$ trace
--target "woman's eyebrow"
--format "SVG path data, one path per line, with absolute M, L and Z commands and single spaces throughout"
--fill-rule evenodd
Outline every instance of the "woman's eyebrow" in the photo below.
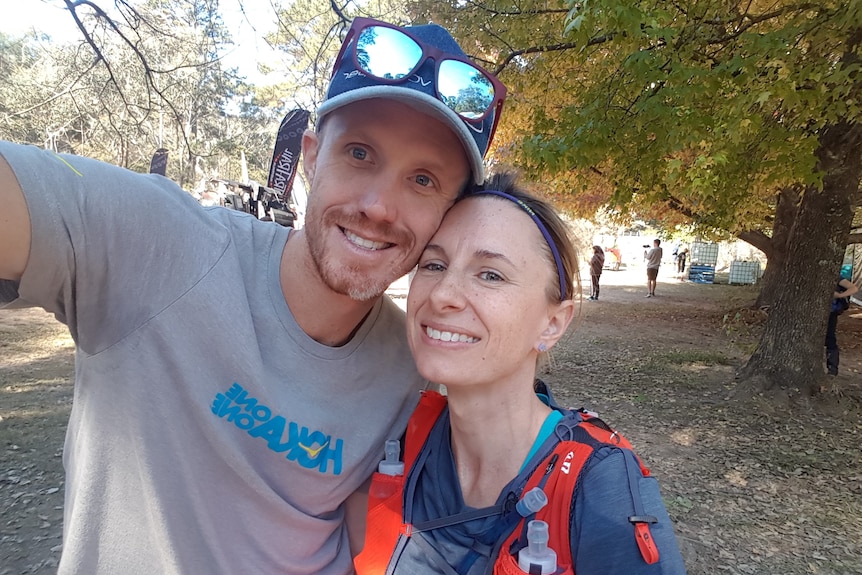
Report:
M 506 262 L 510 265 L 515 266 L 515 263 L 507 256 L 501 253 L 486 249 L 478 249 L 473 252 L 473 258 L 484 260 L 497 260 Z M 429 243 L 425 248 L 426 253 L 430 252 L 436 255 L 445 255 L 446 251 L 443 247 L 437 244 Z
M 510 265 L 515 266 L 514 262 L 509 258 L 505 255 L 501 253 L 483 249 L 479 249 L 474 252 L 474 257 L 481 259 L 500 260 L 505 262 Z

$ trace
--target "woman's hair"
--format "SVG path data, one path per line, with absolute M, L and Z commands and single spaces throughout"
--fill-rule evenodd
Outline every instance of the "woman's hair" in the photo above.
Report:
M 535 217 L 546 229 L 548 236 L 546 240 L 551 242 L 559 255 L 562 270 L 558 273 L 558 265 L 550 245 L 543 241 L 547 261 L 554 273 L 554 280 L 548 287 L 547 293 L 549 300 L 558 302 L 562 300 L 572 299 L 581 293 L 577 251 L 569 236 L 567 226 L 552 206 L 546 202 L 533 196 L 517 185 L 517 176 L 510 172 L 499 172 L 487 178 L 482 186 L 467 194 L 466 198 L 488 192 L 497 191 L 508 195 L 515 199 L 517 204 L 530 215 Z M 565 294 L 561 293 L 560 282 L 565 286 Z
M 594 245 L 593 247 L 594 253 L 603 253 L 603 248 L 599 247 L 601 246 Z

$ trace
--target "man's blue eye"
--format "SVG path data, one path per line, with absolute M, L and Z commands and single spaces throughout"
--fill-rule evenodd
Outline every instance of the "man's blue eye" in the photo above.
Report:
M 431 178 L 426 175 L 420 175 L 416 177 L 416 181 L 419 185 L 423 186 L 427 186 L 431 184 Z
M 482 279 L 490 281 L 499 282 L 497 281 L 503 281 L 503 277 L 495 272 L 490 271 L 486 271 L 481 274 Z
M 364 160 L 367 156 L 367 151 L 361 148 L 356 147 L 351 149 L 353 157 L 360 160 Z

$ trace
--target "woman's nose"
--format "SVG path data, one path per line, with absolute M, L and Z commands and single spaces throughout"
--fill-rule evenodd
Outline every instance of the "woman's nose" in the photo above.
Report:
M 460 309 L 464 307 L 467 300 L 467 286 L 462 275 L 450 268 L 443 272 L 429 292 L 429 300 L 436 309 Z

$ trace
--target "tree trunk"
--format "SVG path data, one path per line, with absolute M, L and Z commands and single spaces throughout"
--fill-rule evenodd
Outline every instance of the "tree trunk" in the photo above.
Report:
M 767 391 L 777 396 L 809 396 L 817 393 L 823 376 L 824 339 L 830 303 L 852 221 L 852 205 L 862 177 L 862 126 L 843 122 L 823 128 L 817 153 L 818 169 L 825 174 L 822 192 L 811 185 L 804 191 L 794 223 L 790 231 L 789 245 L 780 283 L 759 344 L 746 366 L 740 372 L 741 381 L 737 391 L 741 394 Z
M 774 303 L 776 296 L 781 290 L 784 281 L 783 274 L 789 248 L 790 235 L 797 213 L 800 199 L 798 190 L 791 188 L 785 188 L 778 194 L 773 225 L 771 248 L 767 255 L 768 260 L 764 274 L 761 280 L 761 288 L 754 306 L 758 308 L 771 308 Z

